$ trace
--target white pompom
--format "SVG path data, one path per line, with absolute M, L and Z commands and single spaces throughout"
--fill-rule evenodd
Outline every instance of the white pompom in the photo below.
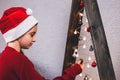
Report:
M 27 14 L 30 15 L 32 14 L 32 11 L 29 7 L 26 11 Z

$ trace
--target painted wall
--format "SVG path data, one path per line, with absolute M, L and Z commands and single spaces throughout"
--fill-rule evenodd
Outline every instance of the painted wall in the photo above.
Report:
M 39 27 L 36 37 L 37 35 L 37 42 L 28 50 L 24 50 L 25 54 L 34 64 L 36 69 L 43 75 L 47 78 L 53 79 L 52 78 L 58 75 L 61 75 L 63 65 L 65 49 L 67 35 L 69 20 L 70 12 L 71 8 L 71 4 L 72 0 L 20 0 L 16 1 L 12 0 L 1 0 L 0 3 L 0 17 L 3 11 L 4 10 L 12 6 L 24 6 L 27 8 L 31 8 L 33 11 L 33 15 L 38 19 L 39 23 Z M 0 35 L 0 53 L 6 45 L 3 38 L 1 34 Z

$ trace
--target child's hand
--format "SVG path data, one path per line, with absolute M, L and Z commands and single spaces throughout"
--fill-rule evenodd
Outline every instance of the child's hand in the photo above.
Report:
M 76 61 L 76 63 L 77 65 L 78 63 L 83 70 L 84 66 L 83 59 L 80 59 Z

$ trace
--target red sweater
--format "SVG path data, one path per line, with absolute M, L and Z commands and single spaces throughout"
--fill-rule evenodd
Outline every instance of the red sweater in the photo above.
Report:
M 9 48 L 8 45 L 2 53 L 0 57 L 0 80 L 47 80 L 37 72 L 34 67 L 31 61 L 23 54 L 18 52 L 14 49 L 10 47 Z M 65 70 L 65 72 L 62 76 L 54 78 L 54 80 L 74 80 L 76 75 L 80 73 L 81 71 L 82 73 L 82 69 L 78 66 L 80 65 L 76 64 L 70 68 Z

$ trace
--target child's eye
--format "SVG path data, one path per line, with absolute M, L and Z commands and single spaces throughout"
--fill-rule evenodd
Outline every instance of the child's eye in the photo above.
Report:
M 32 37 L 35 35 L 31 34 L 31 38 Z
M 35 32 L 34 32 L 30 34 L 32 38 L 35 34 Z

